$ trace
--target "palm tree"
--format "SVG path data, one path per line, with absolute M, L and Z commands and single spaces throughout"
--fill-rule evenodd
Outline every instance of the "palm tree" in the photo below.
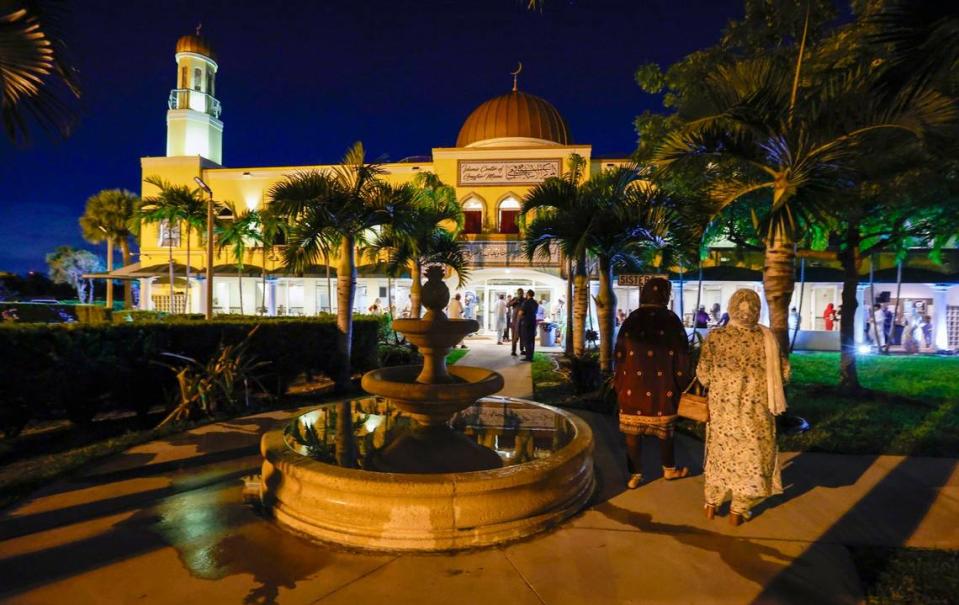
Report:
M 258 229 L 260 220 L 258 210 L 249 210 L 238 212 L 234 204 L 226 203 L 233 218 L 222 222 L 217 227 L 217 241 L 218 253 L 222 253 L 225 249 L 229 249 L 236 265 L 239 291 L 239 298 L 240 314 L 244 313 L 242 286 L 245 256 L 248 248 L 262 242 L 262 237 Z
M 15 143 L 26 143 L 30 139 L 28 126 L 29 116 L 43 128 L 67 137 L 72 131 L 75 114 L 70 102 L 81 97 L 75 69 L 70 65 L 59 26 L 64 11 L 61 3 L 34 0 L 30 2 L 5 2 L 0 5 L 0 121 L 8 138 Z
M 262 273 L 263 307 L 266 308 L 267 274 L 267 261 L 274 251 L 276 246 L 286 242 L 286 238 L 289 228 L 286 218 L 274 212 L 272 208 L 267 208 L 259 213 L 259 230 L 262 247 Z
M 592 210 L 583 196 L 584 188 L 583 180 L 586 164 L 585 159 L 577 154 L 572 154 L 569 159 L 566 173 L 562 176 L 547 179 L 528 192 L 523 201 L 522 215 L 527 223 L 524 241 L 524 250 L 531 261 L 537 256 L 548 259 L 554 246 L 569 260 L 573 270 L 568 272 L 567 279 L 573 282 L 573 296 L 568 302 L 572 310 L 572 326 L 567 328 L 572 334 L 572 351 L 566 351 L 578 357 L 586 354 L 585 329 L 589 300 L 589 280 L 582 226 L 590 221 Z
M 650 184 L 639 181 L 639 173 L 634 165 L 606 170 L 590 178 L 585 187 L 585 196 L 594 210 L 591 221 L 583 226 L 585 247 L 597 259 L 599 287 L 595 300 L 600 338 L 600 370 L 606 374 L 611 373 L 616 299 L 613 287 L 613 268 L 636 269 L 657 264 L 657 258 L 671 243 L 670 239 L 674 230 L 679 231 L 680 223 L 679 215 L 671 205 L 669 200 Z
M 389 223 L 408 209 L 416 193 L 411 186 L 390 186 L 379 179 L 384 171 L 379 162 L 367 162 L 362 144 L 357 142 L 348 150 L 339 166 L 327 171 L 308 171 L 291 175 L 270 189 L 270 208 L 289 219 L 291 224 L 290 234 L 284 253 L 284 264 L 288 270 L 302 272 L 323 257 L 324 250 L 335 244 L 339 247 L 337 275 L 337 315 L 339 367 L 336 383 L 339 389 L 345 389 L 349 384 L 352 331 L 352 313 L 357 275 L 356 270 L 356 247 L 366 239 L 374 227 Z
M 178 238 L 174 234 L 179 234 L 180 224 L 185 218 L 185 207 L 182 201 L 184 191 L 188 191 L 187 187 L 173 185 L 159 178 L 150 176 L 143 181 L 158 188 L 159 194 L 143 199 L 137 212 L 136 221 L 142 223 L 156 223 L 160 225 L 161 236 L 165 225 L 166 231 L 165 244 L 168 250 L 170 301 L 170 312 L 174 312 L 174 292 L 175 266 L 173 254 L 173 248 L 179 245 Z
M 141 199 L 130 191 L 119 189 L 101 190 L 87 199 L 85 211 L 79 222 L 84 239 L 91 243 L 108 242 L 109 269 L 112 264 L 112 254 L 113 246 L 120 246 L 123 267 L 130 263 L 130 240 L 134 234 L 131 226 Z M 130 308 L 132 304 L 132 282 L 127 279 L 124 283 L 124 308 Z M 108 302 L 112 300 L 112 280 L 107 279 Z
M 175 227 L 178 231 L 182 224 L 186 227 L 185 234 L 186 249 L 185 288 L 185 297 L 189 301 L 191 258 L 191 236 L 194 229 L 201 234 L 206 223 L 207 213 L 207 203 L 204 199 L 202 190 L 182 185 L 175 185 L 157 176 L 151 176 L 144 179 L 145 182 L 158 188 L 159 194 L 144 201 L 146 211 L 144 221 L 149 222 L 167 221 L 171 235 Z M 171 304 L 172 311 L 173 273 L 173 260 L 172 255 L 173 237 L 167 239 L 170 247 Z M 150 220 L 151 215 L 157 220 Z
M 770 326 L 779 340 L 782 351 L 788 351 L 788 309 L 794 288 L 795 243 L 813 226 L 829 220 L 830 201 L 855 181 L 855 165 L 863 156 L 878 151 L 867 144 L 875 133 L 893 131 L 921 134 L 929 125 L 949 121 L 954 110 L 946 99 L 928 91 L 916 94 L 910 99 L 887 103 L 870 89 L 869 74 L 859 66 L 821 65 L 805 71 L 807 32 L 804 28 L 793 65 L 770 55 L 720 66 L 704 80 L 705 95 L 679 112 L 685 122 L 665 140 L 656 153 L 657 164 L 668 167 L 685 160 L 710 161 L 711 193 L 721 209 L 745 199 L 759 205 L 753 217 L 765 246 L 763 283 L 770 314 Z
M 383 226 L 366 251 L 374 259 L 386 257 L 388 274 L 398 276 L 408 268 L 411 275 L 410 299 L 411 317 L 420 318 L 421 309 L 422 269 L 429 264 L 441 264 L 453 270 L 458 275 L 459 287 L 463 286 L 468 278 L 468 264 L 464 250 L 456 235 L 464 224 L 464 216 L 452 187 L 444 185 L 434 173 L 421 173 L 414 179 L 415 197 L 410 207 L 393 221 Z M 453 224 L 454 230 L 448 230 L 443 224 Z

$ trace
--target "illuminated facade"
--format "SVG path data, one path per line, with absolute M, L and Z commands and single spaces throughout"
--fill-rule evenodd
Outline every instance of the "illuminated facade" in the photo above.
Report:
M 565 120 L 548 101 L 517 89 L 482 103 L 466 118 L 453 147 L 436 147 L 430 157 L 415 157 L 384 165 L 385 179 L 396 184 L 411 181 L 419 172 L 432 172 L 454 189 L 466 216 L 463 239 L 472 261 L 471 279 L 463 294 L 476 301 L 473 310 L 485 331 L 492 327 L 492 302 L 501 294 L 511 294 L 518 288 L 535 290 L 547 303 L 548 312 L 561 322 L 560 303 L 566 292 L 559 257 L 531 263 L 520 253 L 520 237 L 517 219 L 521 201 L 529 189 L 549 177 L 560 175 L 574 152 L 586 160 L 586 176 L 627 162 L 627 158 L 597 158 L 588 144 L 574 143 Z M 197 175 L 210 186 L 217 201 L 231 201 L 241 208 L 257 209 L 265 206 L 269 188 L 286 176 L 301 171 L 331 168 L 317 165 L 230 168 L 223 165 L 221 106 L 216 94 L 217 61 L 208 43 L 198 35 L 183 36 L 176 45 L 176 88 L 170 92 L 166 157 L 141 158 L 142 175 L 193 187 Z M 329 283 L 325 265 L 295 278 L 284 273 L 277 251 L 251 248 L 244 262 L 244 275 L 237 275 L 236 262 L 225 253 L 215 258 L 214 311 L 224 313 L 310 315 L 335 310 L 335 269 Z M 141 308 L 201 313 L 205 307 L 203 277 L 206 259 L 200 233 L 144 224 L 140 242 L 140 263 L 117 272 L 128 278 L 141 279 Z M 756 269 L 762 262 L 732 262 L 733 251 L 716 249 L 715 272 L 704 281 L 702 292 L 695 281 L 674 282 L 674 309 L 690 319 L 697 300 L 708 309 L 716 302 L 723 307 L 734 290 L 742 286 L 762 290 Z M 959 330 L 959 289 L 950 283 L 906 283 L 901 296 L 904 300 L 919 301 L 933 313 L 934 344 L 940 348 L 955 348 Z M 392 279 L 369 266 L 360 266 L 354 310 L 364 312 L 378 300 L 383 309 L 391 302 L 399 315 L 408 304 L 409 278 Z M 839 304 L 841 286 L 835 277 L 807 285 L 802 295 L 801 329 L 805 332 L 822 331 L 824 305 Z M 802 336 L 815 348 L 838 349 L 838 333 Z M 636 288 L 617 289 L 618 306 L 628 312 L 638 304 Z M 176 276 L 171 293 L 168 274 L 170 245 L 173 249 Z M 870 303 L 871 294 L 863 288 L 859 313 L 865 323 L 862 308 Z M 143 182 L 142 196 L 155 195 L 155 187 Z M 890 289 L 888 283 L 877 287 L 877 294 Z M 799 306 L 799 287 L 793 304 Z M 187 262 L 187 236 L 191 253 Z

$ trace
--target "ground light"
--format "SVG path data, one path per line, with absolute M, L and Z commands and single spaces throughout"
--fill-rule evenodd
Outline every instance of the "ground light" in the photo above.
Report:
M 857 349 L 859 354 L 868 354 L 872 352 L 872 348 L 871 345 L 867 345 L 863 344 L 864 345 L 859 345 Z

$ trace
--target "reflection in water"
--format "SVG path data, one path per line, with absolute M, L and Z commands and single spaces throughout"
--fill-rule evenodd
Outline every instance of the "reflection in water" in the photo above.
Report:
M 337 449 L 350 445 L 355 454 L 355 463 L 350 466 L 372 471 L 383 470 L 380 455 L 392 445 L 419 435 L 423 429 L 411 418 L 384 399 L 377 397 L 366 397 L 348 401 L 349 405 L 337 404 L 326 405 L 295 418 L 285 430 L 287 444 L 295 452 L 332 464 L 344 458 L 337 455 Z M 567 444 L 575 433 L 572 424 L 562 416 L 548 409 L 512 400 L 484 399 L 455 415 L 449 424 L 453 432 L 495 453 L 504 467 L 547 457 Z M 337 426 L 352 428 L 352 442 L 347 444 L 337 438 Z M 348 420 L 340 417 L 348 408 L 350 416 Z

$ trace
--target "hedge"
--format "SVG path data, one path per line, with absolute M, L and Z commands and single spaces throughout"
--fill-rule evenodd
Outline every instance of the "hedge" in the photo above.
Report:
M 107 324 L 0 324 L 0 431 L 8 436 L 18 433 L 30 419 L 66 416 L 77 423 L 87 421 L 100 411 L 122 408 L 144 413 L 153 405 L 170 403 L 175 395 L 176 383 L 173 371 L 154 362 L 173 363 L 177 361 L 160 354 L 170 352 L 204 361 L 213 354 L 221 342 L 240 342 L 255 324 L 262 325 L 251 341 L 250 353 L 269 362 L 265 384 L 280 394 L 298 376 L 304 373 L 336 375 L 336 318 L 326 316 L 318 318 L 225 318 L 209 322 L 169 317 L 162 321 L 154 320 Z M 377 319 L 363 316 L 354 319 L 352 368 L 364 371 L 377 365 Z
M 99 305 L 55 303 L 21 302 L 11 302 L 5 301 L 0 303 L 0 310 L 15 310 L 19 323 L 58 323 L 69 322 L 92 323 L 104 323 L 112 321 L 112 310 Z

